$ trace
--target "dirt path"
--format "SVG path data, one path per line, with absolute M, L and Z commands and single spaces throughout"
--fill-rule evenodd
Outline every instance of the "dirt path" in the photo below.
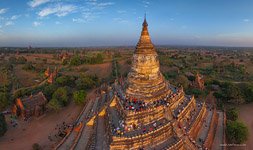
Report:
M 52 136 L 55 132 L 58 132 L 54 129 L 60 124 L 64 122 L 68 124 L 69 123 L 73 123 L 81 110 L 81 107 L 76 105 L 72 103 L 58 113 L 52 112 L 47 113 L 46 115 L 39 119 L 34 118 L 34 119 L 29 122 L 25 122 L 21 120 L 17 122 L 19 125 L 15 128 L 9 125 L 8 130 L 4 136 L 0 138 L 0 149 L 3 150 L 27 150 L 32 149 L 32 144 L 37 143 L 42 146 L 44 150 L 51 149 L 52 147 L 56 141 L 52 142 L 49 141 L 48 137 L 51 133 Z

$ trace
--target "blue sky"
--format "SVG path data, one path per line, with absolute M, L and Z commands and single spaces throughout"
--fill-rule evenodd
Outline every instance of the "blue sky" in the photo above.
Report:
M 31 45 L 35 47 L 88 46 L 109 46 L 134 45 L 137 43 L 141 30 L 141 26 L 145 11 L 147 14 L 147 19 L 152 40 L 155 45 L 195 45 L 218 46 L 253 46 L 253 0 L 154 0 L 60 0 L 0 0 L 0 46 L 26 46 Z

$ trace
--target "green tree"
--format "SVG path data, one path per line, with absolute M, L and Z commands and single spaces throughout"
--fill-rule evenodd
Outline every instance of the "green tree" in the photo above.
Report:
M 235 108 L 231 108 L 229 109 L 228 109 L 226 113 L 227 117 L 228 120 L 235 121 L 238 119 L 238 110 Z
M 24 64 L 25 65 L 21 68 L 27 71 L 30 70 L 35 70 L 35 68 L 32 64 L 32 62 L 26 62 L 28 63 Z
M 196 77 L 194 76 L 188 76 L 188 78 L 187 76 L 188 80 L 193 82 L 193 80 L 194 82 Z
M 51 99 L 47 105 L 50 109 L 52 109 L 57 112 L 58 111 L 59 111 L 62 106 L 58 100 L 59 99 L 54 98 L 52 99 Z
M 53 99 L 57 99 L 59 102 L 61 106 L 66 106 L 68 101 L 68 92 L 66 87 L 60 87 L 54 92 L 53 97 Z
M 196 88 L 192 88 L 187 90 L 186 91 L 187 94 L 196 96 L 198 98 L 200 96 L 206 94 L 204 92 Z
M 24 64 L 28 61 L 27 60 L 25 57 L 21 56 L 20 58 L 19 56 L 17 60 L 16 60 L 18 64 Z
M 96 57 L 96 63 L 103 63 L 104 58 L 102 54 L 100 53 L 98 53 Z
M 70 65 L 73 66 L 77 66 L 82 64 L 82 60 L 80 56 L 78 55 L 73 56 L 70 60 Z
M 41 146 L 37 143 L 35 143 L 32 145 L 32 149 L 35 150 L 42 150 Z
M 233 143 L 240 144 L 246 141 L 248 137 L 249 134 L 247 126 L 243 123 L 238 121 L 227 121 L 226 134 L 228 139 L 230 143 Z
M 7 93 L 1 92 L 0 93 L 0 111 L 5 109 L 8 104 L 8 98 Z
M 248 83 L 246 84 L 240 84 L 240 89 L 243 94 L 243 96 L 246 102 L 253 102 L 253 84 Z
M 5 118 L 5 117 L 1 112 L 0 114 L 0 136 L 3 136 L 7 130 L 7 124 Z
M 73 81 L 71 80 L 75 80 L 69 76 L 61 76 L 56 79 L 56 83 L 61 86 L 67 86 L 68 84 L 68 86 L 72 84 Z
M 223 98 L 226 102 L 229 102 L 235 104 L 240 104 L 244 102 L 244 99 L 242 98 L 242 94 L 239 88 L 239 87 L 234 84 L 230 82 L 225 82 L 227 83 L 222 84 L 222 88 Z
M 75 103 L 81 105 L 79 104 L 84 104 L 86 96 L 87 96 L 87 93 L 83 90 L 79 90 L 81 91 L 75 91 L 73 94 L 73 99 Z
M 223 94 L 220 92 L 214 92 L 213 95 L 216 99 L 223 99 Z
M 183 75 L 179 75 L 176 80 L 177 82 L 178 83 L 183 86 L 184 89 L 187 89 L 189 85 L 189 81 L 188 78 Z
M 79 77 L 75 82 L 76 85 L 78 89 L 82 90 L 83 89 L 88 89 L 93 87 L 97 84 L 96 83 L 92 78 L 91 76 L 90 76 L 83 75 Z
M 48 85 L 43 88 L 43 94 L 48 98 L 46 99 L 51 99 L 54 92 L 56 91 L 57 87 L 56 85 L 52 84 Z

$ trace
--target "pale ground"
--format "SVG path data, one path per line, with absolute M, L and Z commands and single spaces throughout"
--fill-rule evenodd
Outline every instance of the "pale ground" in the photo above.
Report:
M 48 138 L 49 135 L 53 136 L 59 130 L 55 130 L 57 124 L 61 124 L 64 122 L 67 124 L 73 124 L 82 110 L 83 106 L 77 106 L 72 101 L 69 105 L 57 113 L 53 112 L 49 112 L 44 115 L 43 117 L 37 118 L 32 119 L 30 122 L 18 121 L 19 125 L 15 128 L 9 125 L 8 130 L 4 136 L 0 138 L 0 150 L 31 150 L 34 143 L 37 143 L 43 147 L 43 150 L 51 150 L 52 146 L 56 145 L 59 141 L 60 139 L 56 141 L 54 137 L 54 142 L 50 142 Z M 89 98 L 94 99 L 95 97 L 95 89 L 88 91 L 88 94 L 86 98 L 88 100 Z
M 91 75 L 95 75 L 95 74 L 100 78 L 104 78 L 109 77 L 112 71 L 112 69 L 111 62 L 107 62 L 109 63 L 97 64 L 92 65 L 86 64 L 75 67 L 71 67 L 74 69 L 71 71 L 62 72 L 63 74 L 68 75 L 80 75 L 78 74 L 83 73 Z
M 16 57 L 24 56 L 28 61 L 37 62 L 42 62 L 42 58 L 43 59 L 45 58 L 47 59 L 47 63 L 61 63 L 61 62 L 60 60 L 56 60 L 53 58 L 53 54 L 19 54 L 21 55 L 16 55 Z M 37 60 L 40 59 L 41 59 L 41 60 Z
M 239 120 L 242 120 L 247 126 L 249 130 L 249 137 L 246 143 L 246 148 L 241 148 L 243 149 L 252 150 L 253 148 L 253 116 L 252 118 L 253 110 L 253 103 L 249 104 L 246 104 L 239 107 Z
M 31 86 L 35 84 L 36 84 L 40 83 L 35 81 L 36 80 L 41 81 L 41 79 L 37 76 L 39 76 L 38 73 L 37 73 L 33 71 L 27 71 L 22 69 L 23 65 L 16 65 L 14 68 L 14 73 L 16 76 L 18 80 L 22 85 L 22 86 L 27 87 Z
M 58 113 L 50 112 L 48 113 L 44 116 L 38 119 L 35 118 L 30 121 L 30 123 L 26 122 L 20 120 L 18 126 L 14 128 L 14 127 L 10 126 L 9 125 L 8 130 L 4 136 L 0 138 L 0 149 L 3 150 L 27 150 L 32 149 L 32 144 L 37 143 L 43 147 L 43 149 L 51 149 L 50 147 L 55 143 L 48 140 L 48 136 L 51 134 L 52 135 L 58 130 L 55 130 L 57 124 L 62 124 L 64 120 L 67 123 L 72 123 L 77 117 L 80 112 L 82 107 L 76 105 L 72 103 L 67 106 L 67 107 L 63 109 Z M 13 141 L 10 140 L 13 139 Z

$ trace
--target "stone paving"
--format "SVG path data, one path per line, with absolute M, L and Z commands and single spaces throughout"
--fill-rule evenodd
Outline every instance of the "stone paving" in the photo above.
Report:
M 96 150 L 102 150 L 106 149 L 107 145 L 106 147 L 106 136 L 107 136 L 105 132 L 106 128 L 105 130 L 105 118 L 104 116 L 100 116 L 98 117 L 97 128 L 95 142 L 96 142 L 95 147 Z
M 76 137 L 78 133 L 74 131 L 73 130 L 64 142 L 58 149 L 61 150 L 65 150 L 70 148 L 73 144 Z M 81 123 L 79 122 L 83 122 L 84 124 L 84 120 L 87 120 L 85 119 L 86 117 L 86 116 L 90 110 L 92 106 L 93 101 L 91 100 L 90 99 L 85 109 L 78 120 L 76 124 Z
M 210 112 L 209 108 L 207 111 L 208 113 L 202 126 L 200 130 L 200 132 L 197 137 L 196 140 L 197 144 L 202 145 L 203 145 L 203 142 L 206 138 L 208 134 L 209 129 L 212 118 L 214 114 L 212 113 L 215 111 L 211 110 Z M 200 140 L 201 138 L 201 142 Z
M 155 149 L 159 150 L 166 149 L 172 145 L 173 145 L 179 141 L 180 139 L 177 137 L 174 136 L 165 141 L 159 144 L 154 146 L 155 148 Z
M 215 135 L 214 141 L 212 145 L 212 149 L 217 150 L 223 150 L 223 147 L 220 146 L 220 144 L 223 144 L 223 137 L 224 123 L 223 125 L 224 119 L 223 112 L 218 112 L 218 117 L 219 115 L 218 122 L 218 123 Z
M 185 96 L 183 100 L 177 108 L 173 111 L 175 116 L 178 116 L 181 112 L 181 111 L 185 110 L 184 109 L 189 103 L 191 99 L 190 97 L 186 96 Z
M 186 131 L 188 132 L 191 128 L 195 120 L 199 114 L 201 110 L 201 109 L 203 106 L 203 104 L 197 103 L 196 102 L 197 106 L 196 109 L 197 107 L 197 109 L 194 114 L 191 118 L 189 123 L 186 127 Z
M 88 126 L 84 124 L 84 127 L 82 131 L 81 130 L 81 135 L 79 139 L 78 140 L 77 145 L 76 143 L 75 149 L 80 150 L 82 150 L 87 144 L 89 140 L 89 138 L 92 132 L 92 126 Z M 99 98 L 96 98 L 95 102 L 94 103 L 89 116 L 91 117 L 95 115 L 97 112 L 96 113 L 98 102 L 99 102 Z

